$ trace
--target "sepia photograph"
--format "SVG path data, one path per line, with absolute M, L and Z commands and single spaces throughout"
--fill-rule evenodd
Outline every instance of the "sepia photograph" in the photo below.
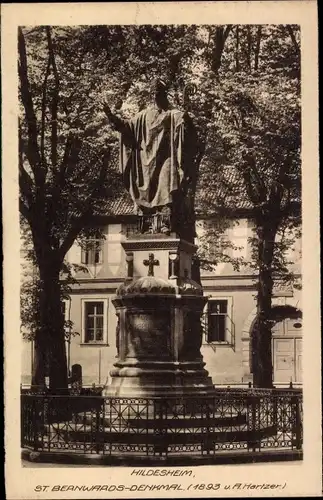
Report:
M 129 469 L 143 489 L 116 482 L 94 483 L 92 490 L 74 483 L 57 481 L 50 491 L 42 480 L 32 488 L 37 494 L 64 491 L 87 491 L 129 494 L 182 491 L 181 495 L 212 495 L 224 488 L 239 494 L 282 494 L 286 483 L 237 481 L 225 488 L 215 470 L 222 466 L 278 467 L 301 465 L 304 459 L 304 416 L 310 409 L 303 405 L 304 362 L 304 338 L 312 333 L 303 327 L 304 291 L 303 229 L 304 225 L 303 46 L 301 23 L 210 23 L 205 16 L 202 23 L 163 22 L 85 23 L 18 23 L 16 31 L 17 130 L 16 153 L 19 211 L 19 266 L 19 339 L 16 349 L 19 390 L 20 467 L 27 470 L 77 467 L 81 468 Z M 205 466 L 215 466 L 202 482 L 194 483 L 194 470 Z M 164 476 L 168 485 L 160 488 L 146 479 Z M 169 475 L 192 483 L 184 488 Z
M 21 321 L 23 338 L 21 388 L 23 457 L 41 459 L 44 454 L 54 462 L 94 454 L 107 463 L 177 463 L 285 459 L 302 459 L 301 150 L 300 26 L 290 25 L 121 25 L 117 26 L 35 26 L 19 28 L 19 164 L 22 280 L 21 289 Z

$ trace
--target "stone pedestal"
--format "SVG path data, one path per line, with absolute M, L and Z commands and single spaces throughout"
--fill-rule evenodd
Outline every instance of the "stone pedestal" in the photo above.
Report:
M 179 396 L 183 394 L 206 394 L 213 390 L 212 381 L 204 367 L 204 363 L 200 351 L 202 337 L 201 316 L 205 302 L 202 287 L 191 279 L 192 257 L 196 250 L 195 246 L 176 237 L 159 235 L 128 238 L 122 244 L 125 251 L 128 268 L 128 277 L 119 288 L 113 301 L 118 319 L 117 333 L 118 359 L 110 373 L 112 382 L 105 389 L 105 395 L 126 397 Z

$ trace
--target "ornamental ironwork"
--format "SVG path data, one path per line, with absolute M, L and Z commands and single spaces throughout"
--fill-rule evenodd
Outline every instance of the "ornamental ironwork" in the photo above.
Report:
M 99 454 L 111 456 L 140 457 L 217 456 L 229 452 L 240 454 L 282 452 L 292 451 L 301 453 L 303 437 L 302 426 L 302 393 L 298 390 L 242 390 L 216 390 L 214 394 L 206 396 L 159 398 L 161 397 L 135 398 L 69 395 L 59 396 L 28 394 L 21 394 L 21 446 L 34 451 L 59 452 L 65 451 L 86 454 Z

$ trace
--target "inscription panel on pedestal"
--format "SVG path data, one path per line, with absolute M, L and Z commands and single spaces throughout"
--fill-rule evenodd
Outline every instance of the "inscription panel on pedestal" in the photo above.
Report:
M 145 357 L 161 359 L 169 358 L 171 354 L 170 335 L 170 311 L 153 311 L 148 313 L 136 312 L 127 313 L 126 320 L 127 353 L 127 357 L 147 358 Z

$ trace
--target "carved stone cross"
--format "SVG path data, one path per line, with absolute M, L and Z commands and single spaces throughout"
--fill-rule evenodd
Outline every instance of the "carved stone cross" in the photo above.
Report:
M 154 255 L 155 254 L 151 253 L 149 254 L 149 258 L 144 260 L 143 263 L 146 266 L 148 266 L 148 276 L 154 276 L 154 266 L 158 266 L 159 265 L 159 261 L 155 259 L 154 260 Z

